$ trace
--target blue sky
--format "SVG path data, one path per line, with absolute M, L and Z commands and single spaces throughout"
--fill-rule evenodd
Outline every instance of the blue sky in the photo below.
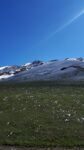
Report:
M 71 20 L 84 9 L 84 1 L 82 0 L 0 0 L 0 65 L 2 66 L 4 65 L 21 64 L 35 60 L 40 59 L 40 60 L 61 59 L 68 57 L 84 57 L 84 15 L 82 15 L 76 19 L 71 23 L 58 32 L 57 33 L 56 31 L 64 25 L 68 23 L 67 22 Z

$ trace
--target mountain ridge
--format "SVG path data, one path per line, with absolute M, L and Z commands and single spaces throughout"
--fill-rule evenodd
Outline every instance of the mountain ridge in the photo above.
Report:
M 67 58 L 63 60 L 51 60 L 47 62 L 45 62 L 38 60 L 34 61 L 31 63 L 27 63 L 23 65 L 19 66 L 6 66 L 0 67 L 0 82 L 6 81 L 15 82 L 19 82 L 36 81 L 53 81 L 69 83 L 70 82 L 80 82 L 84 83 L 84 58 L 80 58 L 82 57 L 78 58 Z

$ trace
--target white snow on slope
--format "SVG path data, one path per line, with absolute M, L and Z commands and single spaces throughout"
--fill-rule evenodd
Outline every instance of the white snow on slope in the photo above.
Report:
M 27 63 L 22 66 L 27 66 L 31 64 L 32 63 Z
M 81 61 L 84 62 L 84 59 L 83 58 L 68 58 L 65 60 L 74 61 L 80 61 L 80 59 L 83 59 Z
M 4 67 L 0 67 L 0 70 L 2 70 L 8 67 L 11 67 L 9 66 L 2 66 Z
M 77 61 L 77 59 L 75 58 L 68 58 L 67 60 L 73 61 Z
M 9 78 L 15 75 L 11 74 L 9 75 L 2 75 L 0 76 L 0 80 Z

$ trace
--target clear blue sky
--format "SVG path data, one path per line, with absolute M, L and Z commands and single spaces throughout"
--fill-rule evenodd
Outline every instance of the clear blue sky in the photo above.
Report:
M 76 16 L 80 11 L 84 9 L 84 0 L 0 0 L 0 66 L 6 65 L 17 64 L 21 64 L 35 60 L 40 59 L 40 60 L 61 59 L 67 57 L 84 57 L 84 14 L 79 17 L 73 22 L 52 36 L 50 36 L 61 27 Z

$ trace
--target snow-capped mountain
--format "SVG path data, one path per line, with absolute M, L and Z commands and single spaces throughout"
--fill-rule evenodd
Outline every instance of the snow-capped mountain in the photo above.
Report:
M 19 66 L 10 66 L 0 67 L 0 81 L 24 82 L 29 81 L 54 81 L 52 80 L 63 83 L 79 82 L 84 83 L 84 59 L 82 58 L 67 58 L 63 60 L 53 60 L 46 62 L 38 61 L 34 61 L 31 63 L 27 63 L 23 65 Z
M 43 62 L 38 60 L 39 61 L 34 61 L 31 63 L 27 63 L 23 65 L 19 66 L 13 65 L 15 66 L 6 66 L 0 67 L 0 81 L 2 81 L 6 79 L 16 75 L 17 74 L 21 72 L 26 71 L 30 69 L 43 64 Z

